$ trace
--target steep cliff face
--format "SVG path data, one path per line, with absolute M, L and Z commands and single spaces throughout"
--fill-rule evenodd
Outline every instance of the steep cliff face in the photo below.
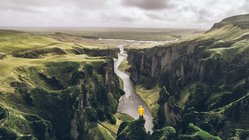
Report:
M 16 67 L 14 73 L 10 79 L 10 86 L 14 89 L 13 93 L 7 93 L 1 92 L 0 117 L 0 139 L 8 139 L 10 140 L 18 138 L 23 139 L 42 139 L 46 140 L 59 139 L 69 139 L 78 140 L 95 138 L 114 139 L 114 138 L 107 129 L 99 125 L 98 121 L 108 121 L 113 124 L 117 123 L 115 117 L 112 115 L 116 113 L 118 101 L 123 92 L 119 87 L 119 81 L 113 70 L 113 60 L 108 58 L 97 58 L 93 61 L 73 61 L 69 60 L 65 61 L 53 61 L 42 63 L 38 63 L 41 65 L 32 65 Z
M 132 68 L 132 78 L 135 82 L 139 82 L 145 80 L 145 85 L 147 81 L 154 81 L 154 83 L 158 82 L 162 85 L 165 81 L 165 77 L 169 77 L 173 78 L 172 80 L 181 78 L 186 80 L 194 76 L 197 72 L 201 70 L 200 64 L 201 62 L 196 61 L 197 55 L 200 55 L 200 51 L 205 47 L 206 47 L 214 42 L 213 40 L 202 40 L 200 41 L 194 40 L 190 42 L 183 42 L 179 44 L 174 44 L 171 46 L 157 47 L 152 49 L 148 49 L 140 51 L 130 50 L 128 52 L 129 56 L 128 60 L 132 65 L 131 70 Z M 193 77 L 197 79 L 203 75 L 201 75 Z M 172 69 L 178 69 L 173 74 Z M 185 68 L 188 67 L 188 69 Z M 170 86 L 173 87 L 173 85 Z
M 71 47 L 67 48 L 62 47 L 57 48 L 46 46 L 44 47 L 27 49 L 8 53 L 8 58 L 2 59 L 0 63 L 3 68 L 1 72 L 9 71 L 8 74 L 2 75 L 1 80 L 4 84 L 0 86 L 0 139 L 38 139 L 51 140 L 59 139 L 64 140 L 71 139 L 75 140 L 84 139 L 98 139 L 103 137 L 103 139 L 115 139 L 115 134 L 110 134 L 109 130 L 103 127 L 100 122 L 105 121 L 116 125 L 116 119 L 114 115 L 116 112 L 120 96 L 124 94 L 120 88 L 118 78 L 115 74 L 113 68 L 114 62 L 111 56 L 114 56 L 115 49 L 107 49 L 102 51 L 86 49 L 80 47 L 76 48 Z
M 134 82 L 142 85 L 147 88 L 151 88 L 155 85 L 162 87 L 160 94 L 158 115 L 155 121 L 155 128 L 161 128 L 167 125 L 175 126 L 180 133 L 187 133 L 188 123 L 193 123 L 202 129 L 214 135 L 218 135 L 225 139 L 229 138 L 236 129 L 249 129 L 249 127 L 244 125 L 249 120 L 244 118 L 249 115 L 247 102 L 248 90 L 248 62 L 249 41 L 247 37 L 248 30 L 247 26 L 244 26 L 244 21 L 249 19 L 246 16 L 235 17 L 236 21 L 230 18 L 221 22 L 222 26 L 216 29 L 212 29 L 207 33 L 195 39 L 184 41 L 177 43 L 170 43 L 163 46 L 158 46 L 150 49 L 128 50 L 128 60 L 131 65 L 131 77 Z M 242 20 L 245 17 L 246 19 Z
M 74 47 L 72 51 L 73 53 L 78 54 L 87 54 L 93 56 L 106 56 L 113 57 L 117 57 L 117 52 L 118 54 L 119 50 L 118 48 L 106 49 L 93 49 L 85 48 L 81 46 L 77 46 L 79 47 Z
M 116 49 L 113 49 L 112 46 L 116 47 L 116 42 L 104 41 L 84 37 L 76 35 L 60 34 L 41 34 L 22 32 L 4 30 L 0 32 L 0 84 L 0 139 L 7 140 L 23 139 L 28 140 L 34 139 L 45 140 L 64 140 L 115 139 L 116 135 L 115 131 L 105 126 L 113 126 L 118 127 L 124 115 L 116 114 L 118 104 L 118 100 L 123 93 L 119 86 L 118 78 L 115 74 L 113 68 L 114 62 L 111 57 L 115 56 Z M 116 124 L 116 118 L 118 119 Z

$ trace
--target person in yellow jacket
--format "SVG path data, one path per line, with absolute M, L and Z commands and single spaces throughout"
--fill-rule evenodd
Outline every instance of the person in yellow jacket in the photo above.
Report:
M 138 109 L 138 113 L 140 118 L 143 118 L 144 110 L 143 106 L 141 104 L 140 107 Z

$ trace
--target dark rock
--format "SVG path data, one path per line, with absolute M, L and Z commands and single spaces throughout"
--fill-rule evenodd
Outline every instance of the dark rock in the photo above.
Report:
M 232 137 L 228 139 L 231 140 L 248 140 L 249 138 L 249 130 L 236 129 L 235 132 L 234 132 Z
M 175 128 L 171 127 L 172 126 L 168 126 L 166 127 L 165 127 L 159 130 L 154 131 L 152 135 L 152 140 L 160 140 L 158 139 L 163 140 L 175 140 L 176 138 L 176 132 Z
M 116 119 L 113 114 L 107 114 L 107 118 L 110 122 L 112 124 L 116 124 Z
M 90 122 L 96 122 L 98 120 L 98 116 L 96 110 L 94 108 L 88 107 L 88 109 L 87 107 L 85 111 L 87 116 L 87 117 Z
M 39 76 L 52 88 L 58 90 L 65 89 L 65 88 L 58 79 L 54 76 L 50 77 L 43 73 L 39 73 Z
M 183 135 L 180 135 L 179 139 L 190 140 L 221 140 L 221 138 L 217 136 L 212 135 L 203 130 L 196 126 L 192 123 L 191 122 L 188 126 L 188 130 L 187 134 Z
M 118 132 L 117 140 L 147 140 L 149 137 L 145 130 L 144 126 L 145 120 L 142 118 L 139 119 L 131 122 L 124 122 L 121 124 L 119 129 Z
M 51 123 L 45 120 L 44 120 L 38 116 L 36 115 L 25 115 L 25 118 L 29 121 L 31 125 L 34 130 L 35 134 L 34 135 L 39 139 L 49 140 L 53 140 L 57 139 L 55 137 Z M 28 138 L 27 136 L 26 138 Z
M 117 49 L 91 49 L 85 48 L 77 44 L 75 45 L 78 45 L 78 47 L 74 47 L 72 51 L 75 54 L 87 54 L 93 56 L 102 56 L 113 57 L 117 57 L 117 54 L 119 51 L 118 47 Z
M 249 89 L 249 76 L 247 76 L 245 80 L 245 84 L 244 85 L 245 89 Z
M 17 136 L 17 134 L 16 134 L 12 131 L 7 128 L 4 127 L 0 127 L 0 140 L 16 140 Z

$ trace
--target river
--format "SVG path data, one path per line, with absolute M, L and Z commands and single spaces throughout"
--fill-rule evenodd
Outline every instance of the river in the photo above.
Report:
M 118 68 L 122 61 L 126 60 L 128 55 L 127 54 L 123 47 L 123 45 L 119 45 L 120 51 L 118 54 L 118 59 L 115 60 L 114 66 L 114 70 L 118 77 L 119 76 L 122 80 L 124 85 L 123 88 L 125 95 L 121 96 L 120 100 L 119 98 L 118 112 L 127 114 L 132 117 L 136 119 L 138 119 L 139 118 L 138 111 L 137 111 L 139 106 L 141 105 L 143 106 L 145 111 L 144 115 L 144 119 L 146 120 L 145 124 L 145 128 L 148 133 L 149 130 L 152 134 L 153 130 L 153 118 L 151 113 L 147 105 L 136 92 L 134 88 L 134 85 L 130 78 L 128 74 L 118 69 Z

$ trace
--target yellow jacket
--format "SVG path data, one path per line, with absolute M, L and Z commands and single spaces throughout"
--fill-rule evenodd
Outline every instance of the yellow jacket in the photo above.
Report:
M 141 105 L 138 110 L 138 112 L 139 116 L 143 116 L 144 112 L 144 109 Z

